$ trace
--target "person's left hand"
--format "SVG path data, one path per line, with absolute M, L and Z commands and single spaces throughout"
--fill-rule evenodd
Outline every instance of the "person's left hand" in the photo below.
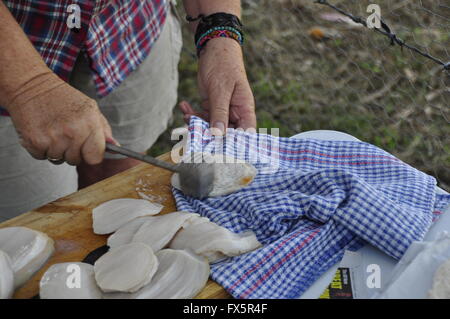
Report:
M 229 127 L 246 129 L 251 128 L 256 128 L 255 104 L 253 94 L 248 81 L 244 65 L 241 46 L 235 40 L 226 38 L 216 38 L 209 41 L 200 54 L 198 74 L 198 82 L 200 94 L 202 101 L 201 105 L 204 111 L 200 112 L 195 112 L 188 102 L 184 101 L 180 103 L 180 107 L 184 114 L 184 120 L 188 121 L 191 115 L 199 116 L 211 123 L 211 127 L 219 128 L 223 133 Z

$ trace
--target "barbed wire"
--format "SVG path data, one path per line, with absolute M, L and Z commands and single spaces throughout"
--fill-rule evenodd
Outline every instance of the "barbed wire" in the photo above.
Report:
M 244 52 L 247 73 L 254 94 L 259 127 L 279 127 L 281 136 L 287 137 L 302 132 L 314 130 L 332 130 L 344 132 L 384 149 L 408 164 L 436 178 L 441 188 L 450 191 L 450 110 L 449 71 L 444 68 L 444 62 L 449 61 L 450 21 L 448 0 L 379 0 L 375 1 L 347 0 L 326 1 L 344 11 L 340 12 L 310 0 L 242 0 L 242 11 L 247 37 Z M 201 103 L 196 78 L 198 69 L 193 36 L 187 24 L 183 23 L 184 48 L 181 61 L 179 94 L 180 100 L 189 100 L 195 107 Z M 369 30 L 374 14 L 367 21 L 366 7 L 371 3 L 379 4 L 384 22 L 390 32 L 379 26 L 381 31 Z M 171 150 L 170 129 L 152 150 L 154 156 Z M 394 33 L 412 47 L 418 48 L 425 56 L 405 46 L 401 47 L 394 41 L 395 46 L 390 46 L 392 36 L 382 35 L 380 31 Z M 175 112 L 171 129 L 184 125 L 181 112 Z M 347 16 L 343 12 L 363 17 L 360 21 L 368 22 L 366 27 Z M 440 61 L 425 57 L 426 53 Z
M 416 47 L 410 45 L 396 35 L 381 17 L 380 19 L 381 28 L 374 27 L 373 30 L 388 37 L 391 41 L 391 45 L 398 44 L 401 48 L 405 47 L 411 50 L 424 57 L 429 59 L 438 64 L 442 66 L 445 71 L 450 71 L 450 61 L 445 62 L 427 53 L 422 51 Z M 354 22 L 362 25 L 367 28 L 368 28 L 367 22 L 363 18 L 359 17 L 347 12 L 340 8 L 330 3 L 326 0 L 315 0 L 314 2 L 319 4 L 324 5 L 332 9 L 349 18 Z

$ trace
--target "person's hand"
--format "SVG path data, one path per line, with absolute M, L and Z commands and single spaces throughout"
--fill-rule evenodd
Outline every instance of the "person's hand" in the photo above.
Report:
M 49 159 L 65 161 L 72 165 L 78 165 L 83 161 L 91 165 L 102 162 L 105 149 L 105 140 L 114 141 L 109 124 L 99 110 L 96 102 L 69 85 L 51 72 L 31 81 L 17 93 L 7 106 L 14 125 L 19 136 L 21 145 L 35 158 L 43 160 Z
M 251 128 L 256 128 L 255 104 L 253 94 L 248 81 L 244 65 L 242 51 L 241 47 L 235 40 L 226 38 L 217 38 L 209 41 L 200 53 L 198 75 L 198 82 L 200 94 L 202 101 L 201 107 L 204 109 L 200 112 L 195 112 L 188 102 L 184 101 L 180 103 L 180 107 L 184 114 L 185 121 L 188 121 L 191 115 L 199 116 L 210 122 L 211 126 L 219 129 L 223 132 L 229 127 L 246 129 Z

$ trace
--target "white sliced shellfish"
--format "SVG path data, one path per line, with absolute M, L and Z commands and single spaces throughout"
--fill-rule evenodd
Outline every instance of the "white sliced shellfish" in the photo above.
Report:
M 120 293 L 112 294 L 105 294 L 104 298 L 125 299 L 187 299 L 195 297 L 203 288 L 206 284 L 210 274 L 210 268 L 206 259 L 188 251 L 167 249 L 162 249 L 156 255 L 160 263 L 159 267 L 151 282 L 135 293 L 129 294 Z
M 150 282 L 158 267 L 158 262 L 157 258 L 149 246 L 142 243 L 132 243 L 112 248 L 95 262 L 94 269 L 96 282 L 103 292 L 134 292 Z
M 11 297 L 13 293 L 14 289 L 14 274 L 9 256 L 4 252 L 0 250 L 0 299 L 7 299 Z
M 252 231 L 248 231 L 244 233 L 238 234 L 232 232 L 227 229 L 209 221 L 204 222 L 194 223 L 187 227 L 179 231 L 170 244 L 168 248 L 177 249 L 189 249 L 199 255 L 206 257 L 211 263 L 228 256 L 237 256 L 259 248 L 261 245 Z
M 97 285 L 94 275 L 94 267 L 90 264 L 79 262 L 66 262 L 52 265 L 44 274 L 40 281 L 40 299 L 101 299 L 103 294 L 99 287 Z
M 144 222 L 133 237 L 131 242 L 141 242 L 150 246 L 155 253 L 168 245 L 168 244 L 183 225 L 189 220 L 195 218 L 199 218 L 200 215 L 186 212 L 174 212 L 172 213 L 166 214 L 149 218 Z
M 110 248 L 130 243 L 132 242 L 133 237 L 142 225 L 143 224 L 150 219 L 157 217 L 151 216 L 142 216 L 144 217 L 139 217 L 132 220 L 119 228 L 118 230 L 108 237 L 107 244 Z
M 257 169 L 251 164 L 241 160 L 239 160 L 229 156 L 219 154 L 213 155 L 204 152 L 203 154 L 208 162 L 215 161 L 216 165 L 214 165 L 214 180 L 213 189 L 209 195 L 209 197 L 214 197 L 226 195 L 237 191 L 249 185 L 255 177 L 257 173 Z M 171 182 L 173 187 L 179 190 L 181 189 L 180 184 L 179 175 L 176 173 L 171 176 Z
M 45 234 L 41 232 L 24 227 L 9 227 L 0 229 L 0 250 L 2 250 L 9 255 L 11 262 L 11 266 L 14 272 L 14 284 L 15 288 L 18 288 L 31 278 L 45 263 L 53 253 L 54 249 L 54 241 Z
M 93 225 L 94 233 L 99 234 L 108 234 L 113 232 L 130 221 L 140 216 L 155 215 L 161 211 L 163 207 L 162 205 L 153 203 L 147 200 L 126 198 L 122 198 L 105 202 L 93 209 L 92 213 L 93 219 Z
M 142 242 L 148 244 L 155 253 L 159 250 L 165 247 L 175 234 L 181 227 L 186 227 L 192 223 L 194 219 L 203 219 L 198 214 L 183 212 L 175 212 L 157 216 L 145 216 L 134 219 L 118 229 L 115 233 L 109 236 L 107 243 L 108 247 L 115 247 L 133 242 Z

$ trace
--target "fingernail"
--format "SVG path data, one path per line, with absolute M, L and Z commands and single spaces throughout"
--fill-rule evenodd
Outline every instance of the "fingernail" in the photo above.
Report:
M 215 129 L 218 134 L 214 134 L 214 133 L 213 131 L 213 135 L 223 135 L 225 130 L 225 126 L 223 122 L 218 121 L 213 124 L 213 128 Z M 221 132 L 217 132 L 218 129 Z
M 107 137 L 106 142 L 117 145 L 117 146 L 121 146 L 119 142 L 113 138 L 108 138 Z

